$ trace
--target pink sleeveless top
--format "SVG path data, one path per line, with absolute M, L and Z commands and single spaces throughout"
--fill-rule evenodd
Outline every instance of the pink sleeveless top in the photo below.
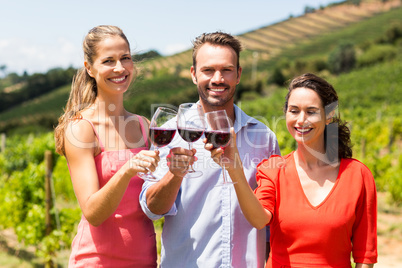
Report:
M 141 178 L 135 176 L 131 180 L 121 201 L 115 212 L 105 221 L 100 226 L 96 227 L 90 225 L 83 215 L 78 226 L 77 234 L 72 243 L 72 250 L 69 262 L 69 267 L 157 267 L 157 261 L 156 238 L 153 223 L 143 212 L 139 203 L 139 196 L 143 182 Z M 147 149 L 147 147 L 115 151 L 105 151 L 102 143 L 92 123 L 88 119 L 83 119 L 89 122 L 92 126 L 101 148 L 101 153 L 95 157 L 95 162 L 99 180 L 100 187 L 103 187 L 109 180 L 125 163 L 130 158 L 135 154 L 142 150 Z M 141 117 L 137 116 L 139 120 L 146 146 L 148 146 L 147 137 Z

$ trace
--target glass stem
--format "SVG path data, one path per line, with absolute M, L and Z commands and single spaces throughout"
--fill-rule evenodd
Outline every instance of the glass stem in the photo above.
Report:
M 188 171 L 188 173 L 194 173 L 195 171 L 192 164 L 191 166 L 190 164 Z M 192 150 L 193 149 L 193 145 L 192 142 L 187 143 L 189 144 L 189 150 Z

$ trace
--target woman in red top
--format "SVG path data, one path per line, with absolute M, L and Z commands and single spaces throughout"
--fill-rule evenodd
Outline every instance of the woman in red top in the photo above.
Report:
M 288 130 L 297 143 L 297 150 L 284 157 L 275 156 L 261 162 L 258 167 L 257 176 L 258 187 L 254 193 L 247 184 L 242 171 L 241 161 L 236 161 L 237 149 L 234 137 L 231 145 L 225 149 L 224 154 L 231 161 L 225 161 L 232 181 L 237 182 L 234 186 L 244 215 L 253 226 L 260 229 L 268 223 L 271 227 L 271 243 L 272 251 L 265 267 L 351 267 L 350 257 L 352 253 L 357 268 L 372 267 L 377 260 L 376 217 L 377 213 L 376 191 L 374 179 L 369 169 L 362 163 L 352 158 L 349 129 L 337 116 L 336 112 L 338 97 L 333 87 L 326 81 L 312 74 L 305 74 L 294 79 L 290 84 L 284 109 L 286 116 L 286 123 Z M 212 154 L 215 160 L 223 153 L 222 149 L 212 150 Z M 206 148 L 212 147 L 207 143 Z

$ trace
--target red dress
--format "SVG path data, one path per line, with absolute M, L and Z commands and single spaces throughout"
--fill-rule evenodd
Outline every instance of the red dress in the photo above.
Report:
M 270 223 L 271 229 L 271 254 L 266 267 L 351 267 L 350 258 L 352 252 L 355 263 L 377 263 L 377 237 L 376 230 L 377 206 L 375 182 L 370 170 L 362 163 L 354 159 L 342 159 L 340 164 L 339 173 L 335 183 L 327 197 L 317 206 L 311 205 L 306 196 L 301 185 L 295 165 L 293 152 L 283 158 L 279 156 L 274 156 L 260 163 L 257 170 L 257 180 L 258 186 L 255 192 L 263 207 L 272 212 L 273 217 Z
M 157 263 L 156 238 L 153 223 L 143 212 L 139 203 L 139 194 L 142 188 L 143 180 L 135 175 L 131 180 L 121 201 L 117 209 L 110 217 L 97 227 L 90 225 L 83 215 L 78 226 L 77 234 L 72 243 L 72 249 L 68 267 L 156 267 Z M 137 153 L 142 150 L 147 149 L 147 147 L 115 151 L 106 151 L 105 150 L 94 127 L 94 131 L 98 139 L 102 152 L 95 157 L 95 162 L 99 180 L 100 187 L 103 187 L 109 180 L 126 162 L 132 155 Z M 142 118 L 138 116 L 140 122 L 144 140 L 147 142 L 147 136 L 144 130 L 143 125 Z

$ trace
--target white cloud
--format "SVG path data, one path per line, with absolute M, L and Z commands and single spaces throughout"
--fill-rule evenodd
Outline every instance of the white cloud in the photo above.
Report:
M 16 38 L 0 40 L 0 65 L 7 65 L 7 72 L 15 72 L 21 74 L 26 71 L 30 74 L 37 72 L 43 73 L 52 68 L 59 67 L 66 68 L 72 65 L 73 67 L 82 66 L 81 48 L 77 46 L 65 39 L 60 39 L 53 43 L 41 43 L 36 40 L 31 40 Z
M 1 51 L 2 50 L 9 46 L 10 41 L 8 40 L 0 40 L 0 50 L 1 48 L 0 53 Z
M 180 43 L 174 43 L 176 44 L 171 44 L 165 47 L 165 48 L 162 52 L 163 55 L 172 55 L 177 53 L 182 52 L 191 48 L 192 47 L 188 44 Z

